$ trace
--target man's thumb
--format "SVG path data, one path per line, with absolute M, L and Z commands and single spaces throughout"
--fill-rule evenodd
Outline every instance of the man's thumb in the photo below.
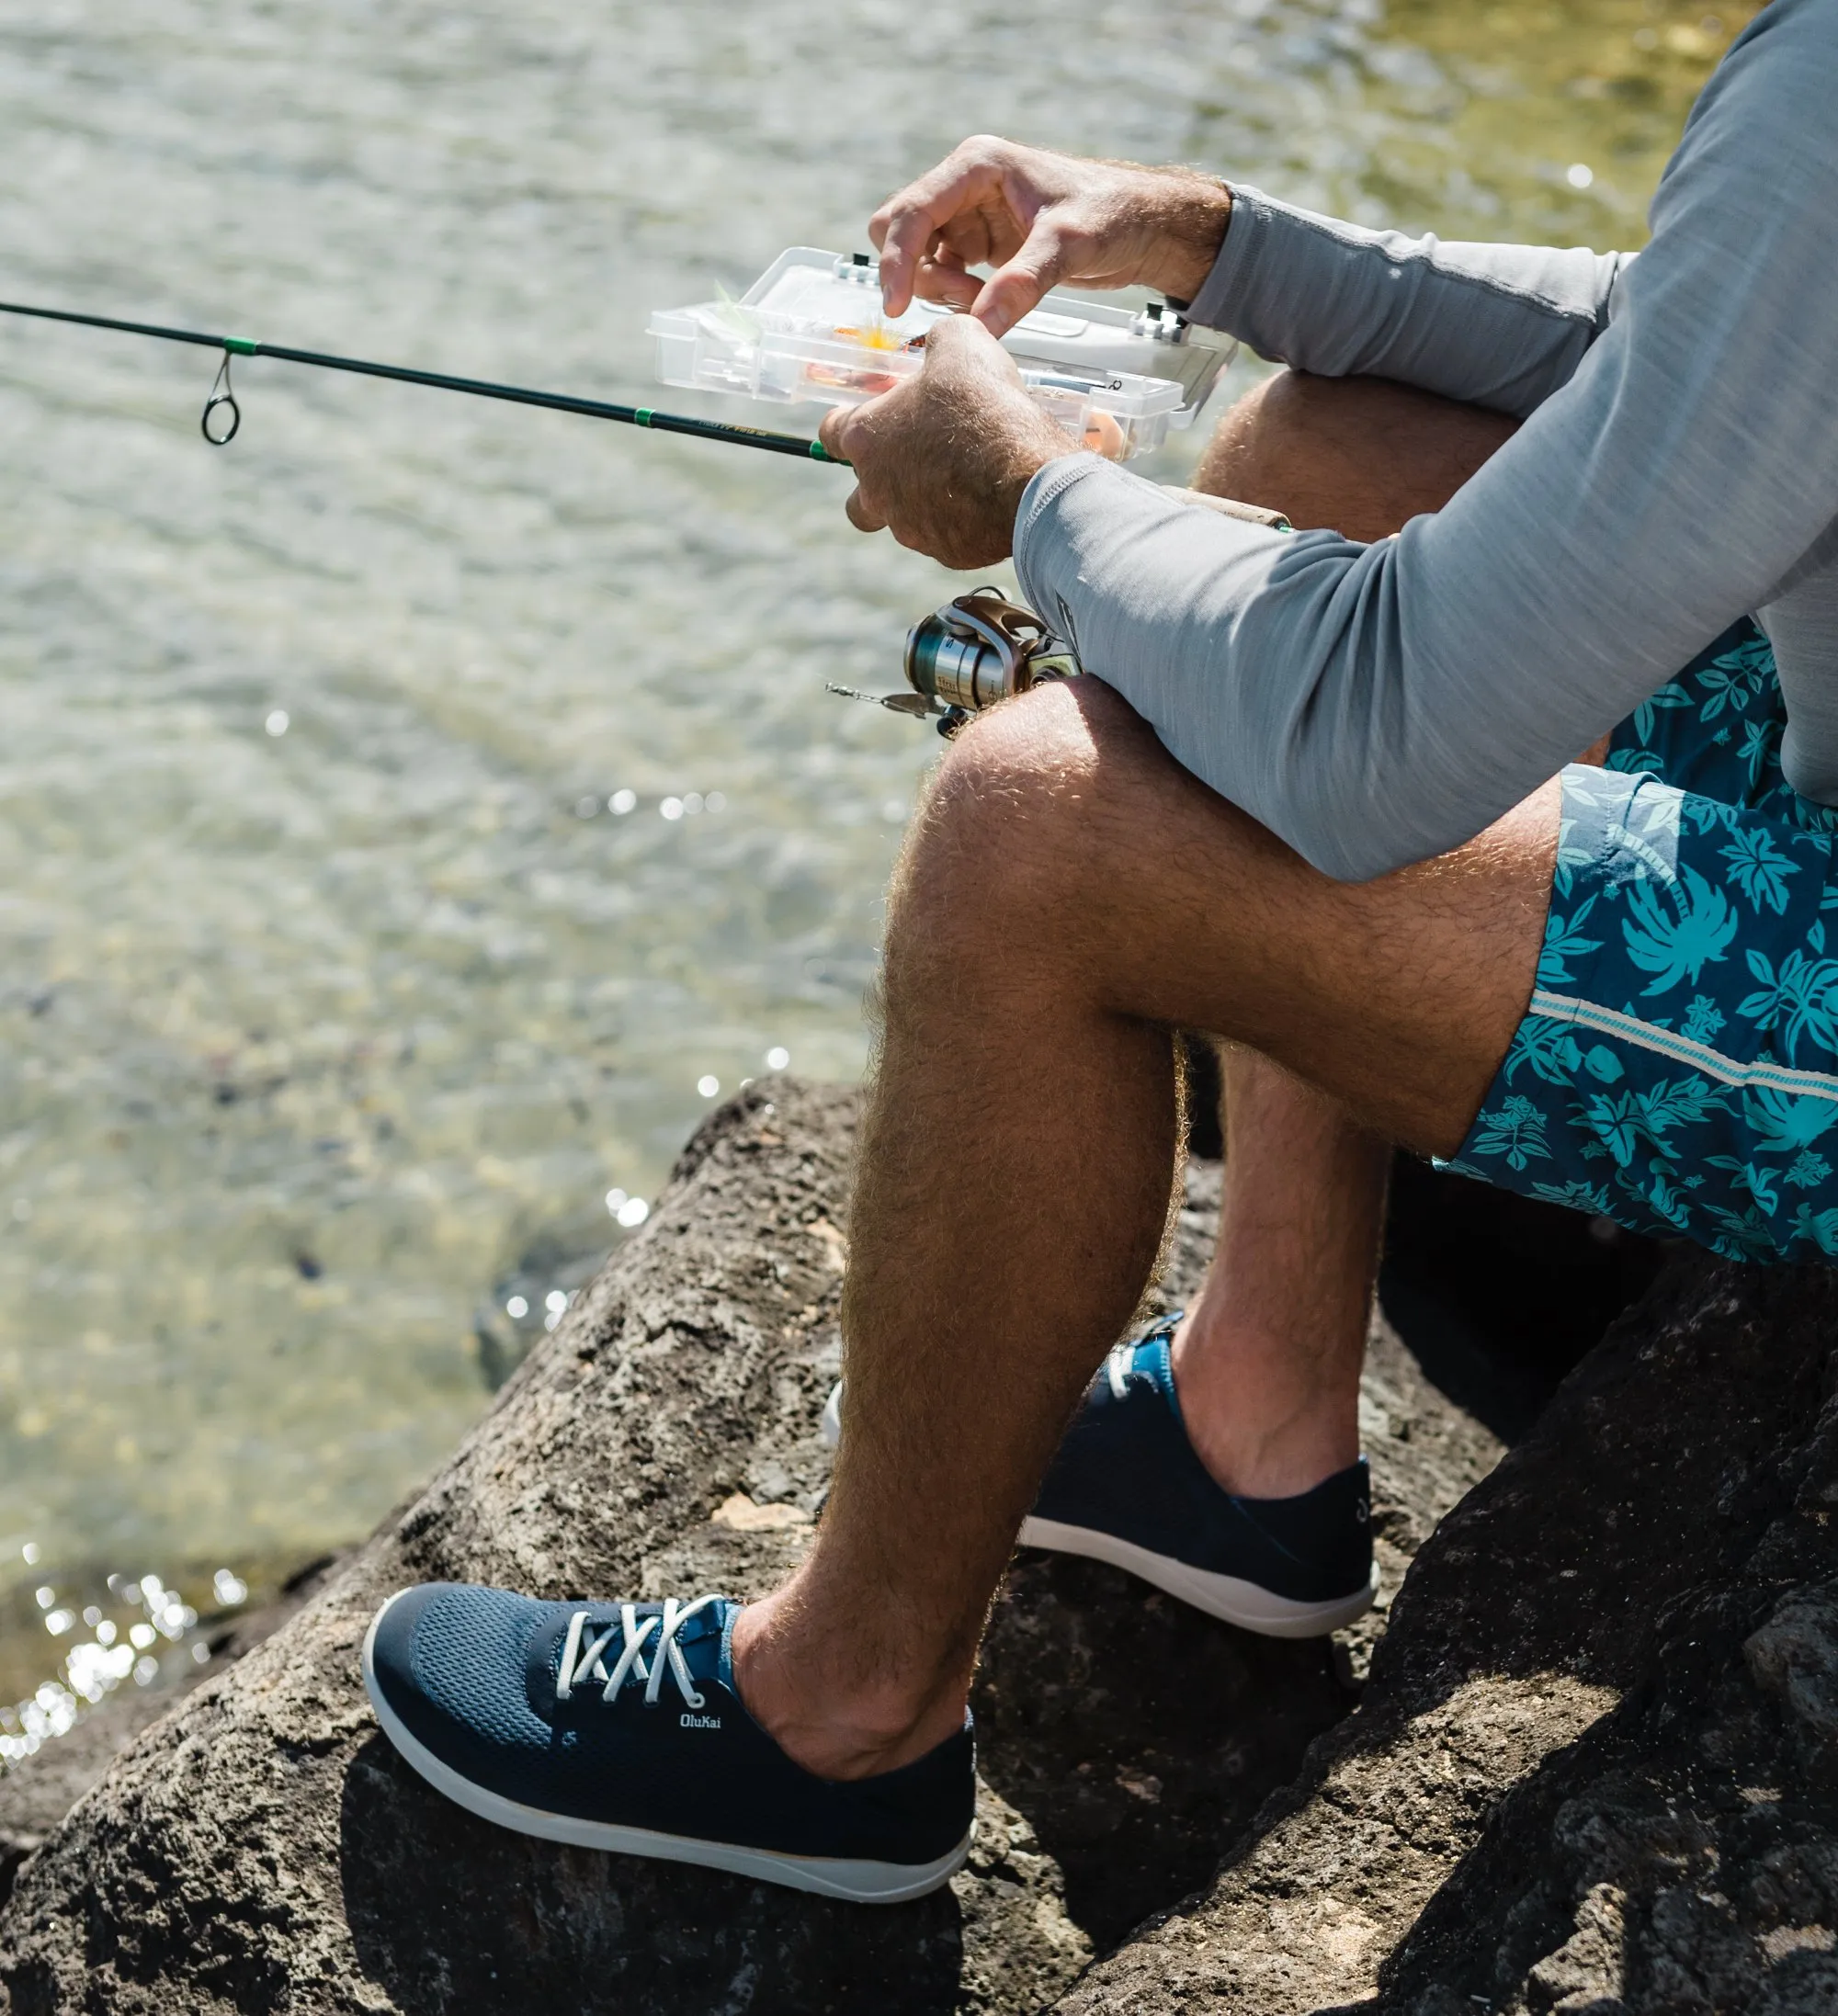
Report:
M 1004 335 L 1038 304 L 1061 276 L 1065 257 L 1056 233 L 1038 225 L 1013 258 L 986 282 L 972 305 L 971 312 L 997 336 Z

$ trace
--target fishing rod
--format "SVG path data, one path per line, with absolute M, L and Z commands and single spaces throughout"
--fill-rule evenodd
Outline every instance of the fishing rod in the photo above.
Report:
M 547 391 L 211 334 L 0 300 L 0 313 L 94 328 L 220 351 L 222 359 L 200 418 L 200 431 L 212 447 L 226 447 L 237 436 L 242 417 L 230 376 L 234 357 L 266 357 L 302 366 L 370 377 L 596 418 L 656 431 L 719 441 L 844 468 L 850 465 L 829 453 L 818 440 L 769 430 Z
M 951 737 L 971 716 L 1042 681 L 1078 675 L 1077 655 L 1038 617 L 989 586 L 956 598 L 910 630 L 902 663 L 908 691 L 877 696 L 831 683 L 829 691 L 935 722 L 941 733 Z M 200 416 L 200 431 L 212 447 L 226 447 L 237 436 L 242 415 L 230 379 L 233 357 L 259 357 L 393 380 L 746 447 L 848 469 L 847 461 L 831 455 L 819 441 L 767 430 L 253 341 L 253 340 L 0 300 L 0 312 L 221 351 L 219 371 Z

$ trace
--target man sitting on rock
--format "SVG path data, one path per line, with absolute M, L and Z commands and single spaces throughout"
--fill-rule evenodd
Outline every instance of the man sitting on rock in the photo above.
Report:
M 1838 1254 L 1838 954 L 1825 920 L 1838 900 L 1838 0 L 1775 0 L 1734 45 L 1692 117 L 1638 258 L 1378 235 L 1189 172 L 1077 161 L 985 138 L 969 142 L 872 221 L 891 312 L 917 292 L 969 310 L 937 327 L 919 377 L 824 426 L 858 477 L 850 518 L 963 569 L 1014 557 L 1024 590 L 1094 675 L 1038 689 L 975 721 L 946 755 L 895 878 L 885 946 L 880 1054 L 863 1124 L 844 1310 L 847 1404 L 833 1491 L 813 1547 L 788 1586 L 755 1604 L 558 1603 L 440 1584 L 399 1594 L 372 1626 L 365 1670 L 382 1726 L 418 1770 L 475 1813 L 550 1838 L 714 1865 L 840 1897 L 891 1901 L 942 1884 L 964 1856 L 974 1795 L 966 1696 L 989 1602 L 1016 1539 L 1100 1557 L 1254 1631 L 1324 1632 L 1369 1601 L 1370 1551 L 1356 1405 L 1390 1143 L 1442 1158 L 1465 1173 L 1750 1260 Z M 1155 287 L 1288 367 L 1230 413 L 1200 470 L 1199 487 L 1284 513 L 1299 531 L 1206 510 L 1069 444 L 1027 397 L 996 338 L 1058 282 Z M 1180 1140 L 1174 1028 L 1225 1039 L 1229 1129 L 1223 1234 L 1206 1297 L 1183 1320 L 1117 1347 L 1161 1250 Z

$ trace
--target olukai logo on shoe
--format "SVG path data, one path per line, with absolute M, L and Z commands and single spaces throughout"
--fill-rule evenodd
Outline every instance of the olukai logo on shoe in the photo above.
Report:
M 679 1727 L 685 1728 L 718 1729 L 722 1726 L 720 1716 L 684 1713 L 679 1716 Z

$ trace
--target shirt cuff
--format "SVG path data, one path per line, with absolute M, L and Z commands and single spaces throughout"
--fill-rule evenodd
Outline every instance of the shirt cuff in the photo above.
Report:
M 1093 452 L 1078 450 L 1044 464 L 1024 491 L 1017 511 L 1013 538 L 1014 563 L 1025 601 L 1050 624 L 1055 618 L 1041 597 L 1047 593 L 1043 575 L 1038 583 L 1031 578 L 1030 559 L 1044 556 L 1044 549 L 1054 542 L 1053 507 L 1073 486 L 1106 473 L 1116 473 L 1115 466 Z
M 1211 271 L 1185 314 L 1189 322 L 1234 335 L 1234 308 L 1250 293 L 1272 233 L 1280 227 L 1273 200 L 1254 187 L 1227 183 L 1231 201 L 1226 232 Z

